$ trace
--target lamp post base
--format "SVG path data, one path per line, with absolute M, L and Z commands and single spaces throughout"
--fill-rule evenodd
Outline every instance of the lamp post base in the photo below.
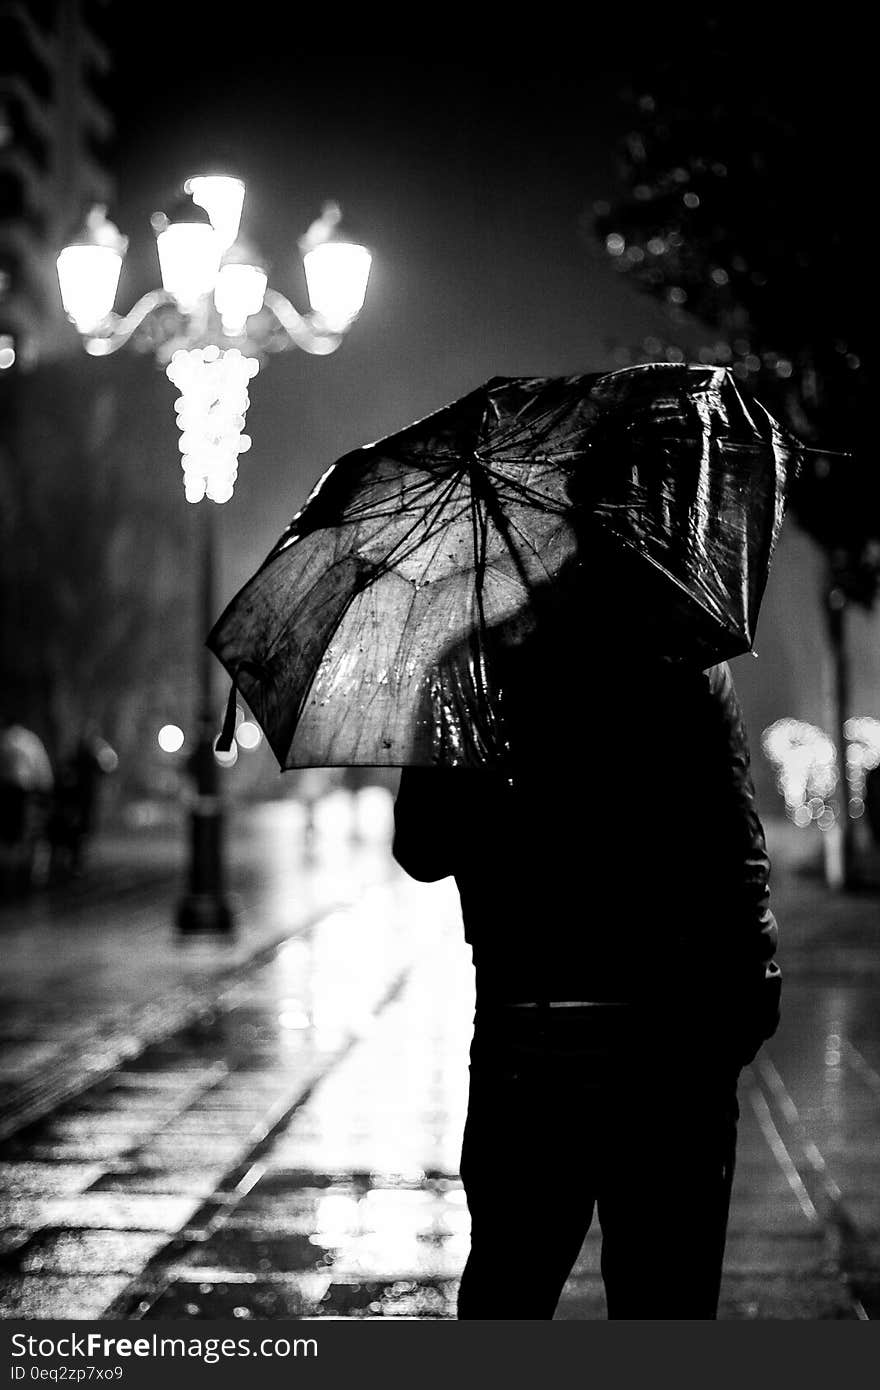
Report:
M 217 797 L 201 796 L 191 813 L 191 864 L 188 890 L 178 906 L 176 917 L 177 930 L 181 935 L 210 934 L 230 936 L 234 930 L 235 921 L 232 906 L 223 890 L 222 855 L 222 818 Z M 209 753 L 213 759 L 213 749 L 209 744 Z
M 178 906 L 176 917 L 177 930 L 181 936 L 200 935 L 212 935 L 231 936 L 234 931 L 235 920 L 231 905 L 224 899 L 212 894 L 188 893 Z

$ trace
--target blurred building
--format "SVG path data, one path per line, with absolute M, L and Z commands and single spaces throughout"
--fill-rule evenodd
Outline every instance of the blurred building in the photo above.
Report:
M 55 271 L 56 254 L 79 228 L 90 205 L 112 202 L 113 182 L 106 165 L 114 126 L 105 99 L 111 65 L 109 50 L 102 37 L 107 24 L 109 0 L 0 0 L 0 366 L 28 368 L 77 345 L 61 308 Z
M 91 206 L 115 203 L 112 107 L 117 96 L 111 59 L 119 17 L 109 0 L 0 0 L 0 468 L 5 500 L 0 522 L 0 688 L 11 715 L 41 736 L 57 768 L 91 720 L 119 751 L 122 784 L 137 775 L 137 758 L 153 756 L 142 730 L 166 664 L 182 666 L 181 559 L 187 535 L 177 495 L 154 465 L 156 455 L 175 460 L 176 428 L 165 381 L 140 359 L 121 355 L 110 366 L 88 358 L 62 307 L 55 265 L 57 253 L 79 233 Z

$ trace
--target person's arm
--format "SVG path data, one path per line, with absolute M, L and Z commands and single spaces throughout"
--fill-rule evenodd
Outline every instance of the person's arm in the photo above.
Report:
M 413 877 L 422 882 L 432 882 L 470 868 L 484 856 L 488 845 L 494 842 L 504 821 L 507 785 L 502 774 L 482 768 L 435 768 L 409 767 L 402 770 L 394 811 L 395 830 L 392 849 L 395 859 Z
M 422 882 L 436 881 L 454 873 L 457 823 L 461 813 L 460 798 L 457 794 L 456 779 L 468 778 L 467 772 L 452 768 L 403 768 L 394 809 L 394 836 L 392 850 L 394 857 L 410 876 Z
M 765 1038 L 773 1034 L 779 1021 L 780 973 L 774 959 L 778 934 L 776 921 L 770 906 L 770 865 L 763 829 L 756 809 L 747 735 L 730 670 L 726 663 L 706 672 L 706 770 L 712 781 L 712 832 L 716 848 L 712 857 L 716 891 L 707 907 L 707 944 L 710 957 L 725 970 L 728 997 L 741 1024 L 745 1058 L 749 1061 Z

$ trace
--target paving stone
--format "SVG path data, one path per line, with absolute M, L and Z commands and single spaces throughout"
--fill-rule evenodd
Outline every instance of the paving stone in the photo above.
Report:
M 86 1276 L 48 1275 L 29 1275 L 18 1279 L 0 1278 L 0 1317 L 11 1319 L 65 1319 L 88 1320 L 100 1318 L 112 1301 L 127 1285 L 129 1278 L 128 1274 Z
M 259 1281 L 250 1276 L 237 1283 L 227 1278 L 215 1282 L 199 1278 L 192 1282 L 177 1278 L 144 1313 L 145 1320 L 194 1320 L 265 1319 L 280 1320 L 316 1316 L 329 1279 L 318 1276 L 287 1277 L 273 1282 Z
M 136 1150 L 112 1161 L 113 1170 L 142 1174 L 146 1179 L 152 1174 L 170 1171 L 184 1175 L 196 1175 L 217 1174 L 217 1180 L 225 1173 L 239 1150 L 236 1144 L 228 1154 L 219 1154 L 213 1150 L 210 1160 L 203 1150 L 195 1149 L 181 1154 L 173 1145 L 171 1151 L 163 1150 L 156 1152 L 152 1143 L 149 1148 Z
M 863 1192 L 847 1187 L 843 1201 L 843 1207 L 850 1220 L 855 1222 L 860 1230 L 869 1235 L 880 1233 L 880 1191 Z
M 106 1172 L 92 1184 L 90 1191 L 97 1193 L 117 1193 L 121 1195 L 150 1194 L 176 1196 L 209 1197 L 222 1177 L 225 1170 L 225 1165 L 215 1170 L 207 1169 L 203 1164 L 190 1169 L 170 1168 L 158 1168 L 153 1170 L 115 1171 Z
M 10 1197 L 31 1194 L 54 1196 L 83 1191 L 91 1185 L 102 1172 L 100 1164 L 56 1164 L 23 1161 L 19 1162 L 0 1162 L 0 1188 Z
M 61 1048 L 56 1044 L 43 1041 L 28 1041 L 23 1040 L 12 1043 L 7 1041 L 0 1043 L 0 1078 L 18 1079 L 36 1073 L 55 1062 L 61 1053 Z
M 113 1111 L 55 1119 L 44 1127 L 37 1137 L 38 1141 L 51 1143 L 58 1142 L 88 1143 L 93 1135 L 120 1137 L 128 1146 L 153 1133 L 163 1125 L 164 1119 L 155 1113 L 138 1111 L 131 1114 L 119 1111 Z
M 249 1092 L 240 1094 L 228 1092 L 225 1087 L 218 1091 L 212 1091 L 200 1096 L 192 1103 L 189 1113 L 193 1114 L 230 1116 L 247 1115 L 258 1118 L 264 1113 L 267 1104 L 271 1104 L 277 1093 L 274 1087 L 264 1096 L 260 1093 Z
M 176 1232 L 188 1221 L 198 1204 L 197 1200 L 187 1196 L 155 1195 L 139 1194 L 135 1195 L 95 1192 L 86 1192 L 74 1198 L 50 1199 L 40 1204 L 43 1225 L 84 1229 L 111 1229 L 116 1230 Z
M 315 1200 L 325 1188 L 332 1187 L 347 1191 L 353 1186 L 351 1180 L 340 1185 L 336 1176 L 307 1169 L 281 1168 L 276 1165 L 277 1148 L 272 1149 L 273 1166 L 262 1175 L 259 1182 L 248 1195 L 246 1202 L 249 1206 L 254 1203 L 283 1200 L 288 1198 L 310 1200 L 310 1193 L 316 1194 Z M 368 1176 L 364 1181 L 364 1185 L 370 1185 Z
M 48 1141 L 40 1139 L 32 1140 L 21 1137 L 7 1143 L 2 1147 L 3 1158 L 7 1161 L 32 1160 L 43 1163 L 60 1164 L 74 1164 L 116 1160 L 131 1147 L 131 1136 L 124 1134 L 92 1134 L 89 1138 L 75 1141 Z
M 809 1221 L 793 1194 L 778 1196 L 757 1195 L 732 1202 L 728 1230 L 730 1236 L 757 1230 L 770 1231 L 780 1233 L 811 1232 L 815 1225 Z
M 57 1231 L 43 1230 L 29 1242 L 26 1250 L 20 1254 L 19 1271 L 24 1274 L 107 1274 L 118 1273 L 137 1274 L 151 1257 L 168 1240 L 164 1232 L 145 1233 L 129 1230 L 97 1230 Z
M 4 1257 L 17 1251 L 31 1238 L 33 1233 L 29 1227 L 8 1227 L 0 1230 L 0 1256 Z
M 825 1271 L 830 1265 L 830 1253 L 821 1231 L 794 1236 L 787 1232 L 772 1233 L 754 1228 L 746 1234 L 728 1234 L 724 1265 L 726 1270 L 737 1275 L 748 1272 L 766 1271 L 798 1278 L 805 1272 Z
M 384 1234 L 328 1242 L 325 1247 L 334 1279 L 372 1281 L 386 1280 L 419 1282 L 428 1279 L 454 1279 L 459 1278 L 467 1258 L 469 1242 L 466 1236 L 459 1238 L 451 1236 L 436 1242 L 420 1241 L 417 1237 L 402 1242 Z
M 226 1137 L 214 1134 L 209 1138 L 190 1135 L 180 1135 L 172 1130 L 168 1130 L 150 1140 L 133 1154 L 143 1165 L 195 1167 L 218 1164 L 225 1161 L 229 1166 L 246 1150 L 245 1138 Z
M 212 1073 L 205 1059 L 191 1056 L 177 1048 L 169 1046 L 164 1049 L 150 1048 L 140 1055 L 126 1062 L 127 1084 L 136 1084 L 134 1078 L 139 1075 L 144 1078 L 144 1084 L 170 1084 L 169 1078 L 174 1077 L 189 1085 L 194 1085 L 200 1080 L 210 1084 Z
M 38 1195 L 8 1198 L 0 1198 L 0 1227 L 21 1227 L 35 1230 L 46 1224 L 48 1219 L 47 1212 L 48 1202 L 55 1199 L 42 1198 Z
M 217 1234 L 189 1249 L 184 1257 L 175 1267 L 176 1271 L 186 1268 L 188 1279 L 201 1269 L 253 1274 L 256 1278 L 264 1278 L 267 1274 L 296 1273 L 312 1269 L 325 1257 L 325 1249 L 312 1241 L 309 1233 L 283 1233 L 267 1238 L 247 1229 L 226 1226 Z
M 255 1126 L 266 1114 L 266 1110 L 262 1109 L 253 1114 L 243 1111 L 215 1111 L 193 1110 L 171 1122 L 165 1132 L 169 1136 L 179 1136 L 187 1140 L 205 1135 L 207 1136 L 234 1139 L 247 1137 Z
M 75 1106 L 69 1106 L 58 1113 L 62 1118 L 69 1114 L 74 1115 L 86 1124 L 102 1125 L 101 1117 L 117 1115 L 124 1117 L 133 1125 L 140 1119 L 142 1123 L 163 1123 L 177 1115 L 192 1103 L 192 1098 L 187 1092 L 177 1095 L 170 1091 L 123 1091 L 99 1098 L 80 1097 Z
M 180 1098 L 187 1099 L 219 1083 L 224 1074 L 222 1068 L 207 1067 L 201 1076 L 188 1069 L 182 1073 L 177 1071 L 148 1070 L 144 1071 L 132 1069 L 140 1058 L 126 1063 L 113 1075 L 105 1093 L 112 1098 L 117 1098 L 124 1104 L 127 1096 L 136 1101 L 154 1099 L 158 1102 Z
M 407 1279 L 375 1280 L 335 1280 L 331 1282 L 316 1311 L 317 1315 L 338 1316 L 349 1318 L 382 1317 L 398 1317 L 411 1319 L 454 1318 L 458 1284 L 458 1279 Z

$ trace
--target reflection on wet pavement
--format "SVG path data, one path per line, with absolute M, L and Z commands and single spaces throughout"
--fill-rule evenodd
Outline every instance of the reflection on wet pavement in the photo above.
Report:
M 0 904 L 0 930 L 5 968 L 0 976 L 0 1135 L 75 1094 L 141 1051 L 145 1041 L 167 1035 L 199 1013 L 207 997 L 248 967 L 257 951 L 267 952 L 333 906 L 355 901 L 389 873 L 388 843 L 389 794 L 370 787 L 359 795 L 372 818 L 371 834 L 351 843 L 351 807 L 345 793 L 331 793 L 320 802 L 323 837 L 308 854 L 303 846 L 303 808 L 292 800 L 251 807 L 233 819 L 227 839 L 231 881 L 239 908 L 240 928 L 232 939 L 179 938 L 172 929 L 178 885 L 160 876 L 153 889 L 147 881 L 133 901 L 86 890 L 67 904 L 56 895 L 40 896 L 15 905 Z M 129 874 L 142 874 L 141 861 L 156 857 L 163 872 L 170 859 L 180 867 L 186 839 L 182 825 L 170 844 L 137 838 L 127 849 Z
M 379 1012 L 354 1011 L 356 1041 L 324 1075 L 307 1101 L 277 1133 L 245 1192 L 211 1215 L 204 1238 L 168 1249 L 128 1299 L 143 1317 L 249 1316 L 452 1316 L 458 1276 L 467 1251 L 468 1219 L 457 1171 L 465 1101 L 472 984 L 448 889 L 441 885 L 430 900 L 403 882 L 394 890 L 407 901 L 407 943 L 417 932 L 419 951 L 400 993 Z M 278 1028 L 286 1033 L 291 996 L 317 1025 L 295 1028 L 291 1056 L 339 1048 L 346 1018 L 337 1006 L 314 1009 L 323 966 L 313 967 L 307 990 L 288 973 L 303 962 L 284 960 L 275 985 Z M 339 923 L 331 922 L 316 959 L 326 962 L 328 982 L 338 982 Z M 351 943 L 344 952 L 362 998 L 366 961 L 351 960 Z M 379 913 L 374 925 L 387 933 L 387 914 Z M 365 921 L 374 917 L 374 905 L 368 903 Z M 390 942 L 382 950 L 387 971 Z
M 457 1170 L 466 1097 L 472 982 L 452 884 L 415 885 L 387 871 L 362 878 L 351 906 L 329 908 L 222 984 L 199 1015 L 122 1062 L 96 1084 L 0 1144 L 0 1310 L 3 1316 L 190 1318 L 450 1318 L 468 1245 L 469 1219 Z M 785 1017 L 779 1034 L 742 1078 L 740 1139 L 720 1313 L 724 1318 L 857 1318 L 880 1313 L 880 1048 L 877 975 L 866 972 L 864 945 L 855 971 L 829 953 L 798 950 L 797 915 L 827 912 L 829 935 L 845 905 L 783 880 L 776 893 L 779 916 L 789 925 Z M 604 1318 L 599 1230 L 593 1227 L 562 1297 L 558 1318 Z M 511 1222 L 526 1221 L 539 1197 L 524 1173 L 522 1209 L 510 1213 Z M 663 1278 L 663 1248 L 645 1249 L 647 1277 Z M 688 1086 L 686 1061 L 670 1084 Z M 528 1270 L 504 1270 L 498 1278 L 528 1278 Z M 651 1155 L 645 1153 L 645 1179 L 650 1194 Z

